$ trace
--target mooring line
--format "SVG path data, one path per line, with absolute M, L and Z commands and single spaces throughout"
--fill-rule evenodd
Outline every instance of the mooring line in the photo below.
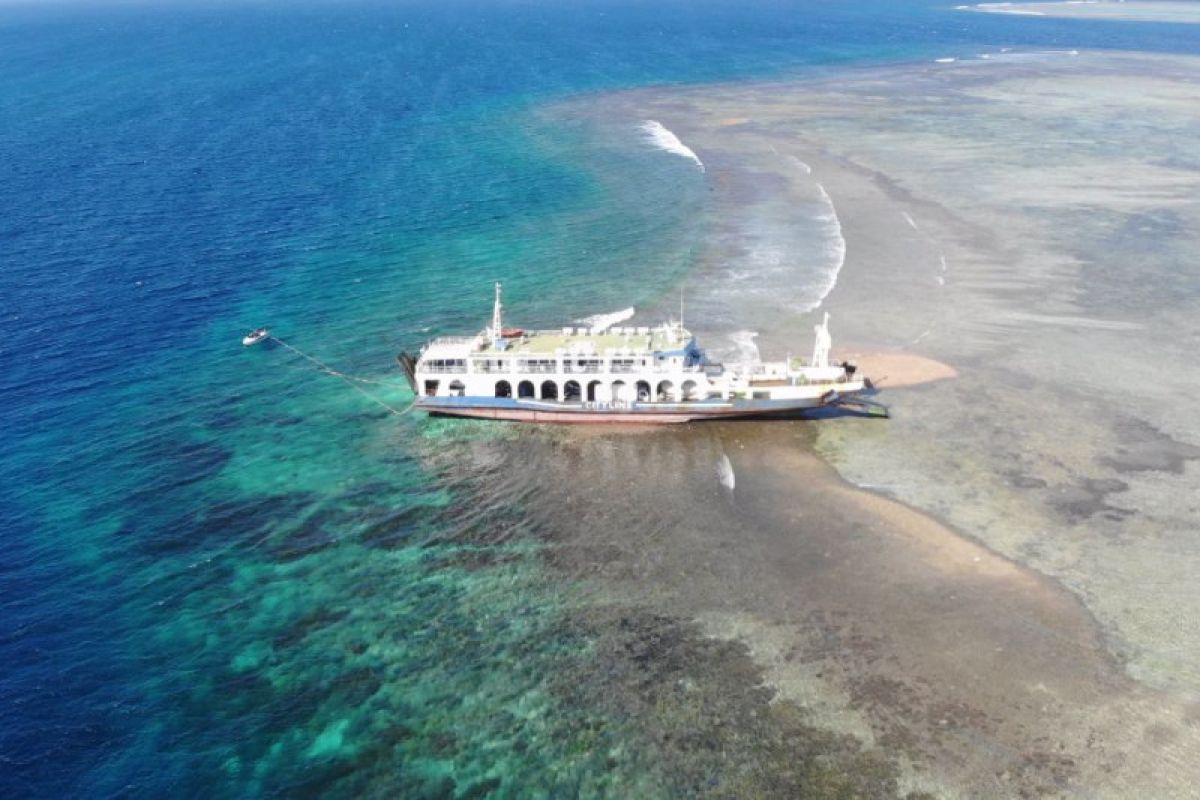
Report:
M 350 375 L 335 369 L 313 356 L 305 352 L 274 335 L 267 337 L 317 366 L 323 372 L 346 381 L 348 385 L 373 402 L 397 416 L 403 416 L 415 406 L 415 400 L 409 403 L 403 410 L 399 410 L 374 396 L 357 384 L 363 383 L 377 385 L 393 388 L 405 388 L 399 384 Z

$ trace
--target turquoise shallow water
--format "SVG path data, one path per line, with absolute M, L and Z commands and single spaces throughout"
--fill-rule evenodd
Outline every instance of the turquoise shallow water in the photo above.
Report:
M 258 324 L 349 372 L 398 383 L 391 357 L 434 333 L 476 329 L 488 315 L 491 280 L 504 280 L 511 310 L 524 324 L 553 324 L 589 313 L 657 302 L 674 291 L 693 265 L 707 188 L 690 163 L 648 147 L 631 121 L 627 139 L 535 113 L 541 102 L 602 88 L 747 76 L 928 56 L 947 46 L 1051 45 L 1186 48 L 1187 39 L 1167 25 L 1128 30 L 1049 20 L 1035 32 L 1014 20 L 916 5 L 596 4 L 574 10 L 520 3 L 196 5 L 0 5 L 0 419 L 7 443 L 0 457 L 0 661 L 0 793 L 6 796 L 328 794 L 427 796 L 511 794 L 648 796 L 714 789 L 721 780 L 678 768 L 639 711 L 603 702 L 613 687 L 672 679 L 671 657 L 740 665 L 739 656 L 692 642 L 685 622 L 581 615 L 581 589 L 543 571 L 543 537 L 526 512 L 552 495 L 494 492 L 478 442 L 522 435 L 512 429 L 399 417 L 277 346 L 242 351 L 239 335 Z M 710 700 L 747 676 L 713 670 Z M 376 399 L 402 407 L 405 387 L 369 386 Z

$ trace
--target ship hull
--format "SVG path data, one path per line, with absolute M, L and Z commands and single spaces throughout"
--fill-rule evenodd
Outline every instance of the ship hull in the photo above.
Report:
M 561 402 L 499 398 L 447 397 L 420 398 L 416 407 L 433 415 L 540 423 L 612 424 L 674 424 L 713 419 L 730 419 L 789 416 L 847 400 L 836 396 L 828 398 L 773 400 L 700 401 L 683 403 L 599 403 Z

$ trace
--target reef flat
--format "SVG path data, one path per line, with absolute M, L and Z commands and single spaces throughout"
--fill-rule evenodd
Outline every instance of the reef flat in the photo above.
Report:
M 1192 111 L 1200 101 L 1200 61 L 1191 58 L 1097 53 L 1012 51 L 930 64 L 865 69 L 826 80 L 780 81 L 642 90 L 604 96 L 557 110 L 600 121 L 659 119 L 703 162 L 711 188 L 710 213 L 734 231 L 754 229 L 760 242 L 787 243 L 787 209 L 821 197 L 835 209 L 845 258 L 823 303 L 847 352 L 888 350 L 948 365 L 956 378 L 890 392 L 892 421 L 842 420 L 816 425 L 814 447 L 843 477 L 871 492 L 810 488 L 832 484 L 748 427 L 719 437 L 754 441 L 733 452 L 738 510 L 711 569 L 723 575 L 697 600 L 696 573 L 679 583 L 655 572 L 661 602 L 678 604 L 768 659 L 778 685 L 799 684 L 837 719 L 903 751 L 911 744 L 916 785 L 957 796 L 1009 796 L 1016 780 L 1026 792 L 1118 797 L 1151 788 L 1157 796 L 1187 796 L 1200 750 L 1199 596 L 1190 577 L 1200 569 L 1193 533 L 1200 515 L 1200 426 L 1190 411 L 1200 278 L 1192 262 L 1200 220 L 1200 160 Z M 716 227 L 700 254 L 698 317 L 728 321 L 753 318 L 761 347 L 782 348 L 804 334 L 794 292 L 760 291 L 745 241 Z M 836 609 L 841 632 L 813 657 L 813 619 Z M 811 257 L 783 248 L 759 284 L 786 288 L 786 267 Z M 827 691 L 814 691 L 806 663 L 816 659 Z M 846 630 L 865 631 L 858 666 Z M 772 542 L 769 558 L 753 555 L 765 536 Z M 757 570 L 764 562 L 779 576 L 774 584 Z M 856 550 L 853 536 L 879 537 Z
M 1200 3 L 1181 1 L 1157 2 L 1153 0 L 1066 0 L 1062 2 L 995 2 L 956 6 L 960 10 L 987 13 L 1074 19 L 1193 24 L 1200 23 Z

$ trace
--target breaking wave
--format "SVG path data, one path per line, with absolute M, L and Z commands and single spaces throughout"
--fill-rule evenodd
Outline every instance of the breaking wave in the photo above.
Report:
M 598 314 L 589 316 L 576 320 L 579 323 L 585 325 L 597 332 L 601 332 L 618 323 L 623 322 L 633 317 L 636 313 L 634 307 L 629 307 L 619 311 L 602 314 Z
M 704 164 L 692 149 L 683 144 L 676 134 L 655 120 L 647 120 L 640 126 L 647 135 L 647 139 L 656 146 L 663 150 L 691 160 L 697 165 L 702 172 L 705 170 Z
M 758 335 L 757 331 L 743 330 L 738 330 L 728 336 L 736 351 L 735 359 L 739 363 L 748 363 L 758 361 L 760 357 L 758 348 L 754 340 Z
M 730 492 L 734 491 L 736 479 L 732 465 L 726 453 L 722 452 L 717 463 L 717 475 L 719 483 Z
M 812 174 L 812 169 L 810 165 L 793 155 L 789 155 L 788 157 L 792 164 L 809 176 Z
M 806 313 L 818 309 L 835 286 L 846 257 L 846 244 L 840 219 L 837 214 L 835 205 L 822 184 L 815 184 L 826 207 L 826 212 L 817 216 L 827 236 L 831 266 L 816 282 L 817 297 L 802 310 Z

